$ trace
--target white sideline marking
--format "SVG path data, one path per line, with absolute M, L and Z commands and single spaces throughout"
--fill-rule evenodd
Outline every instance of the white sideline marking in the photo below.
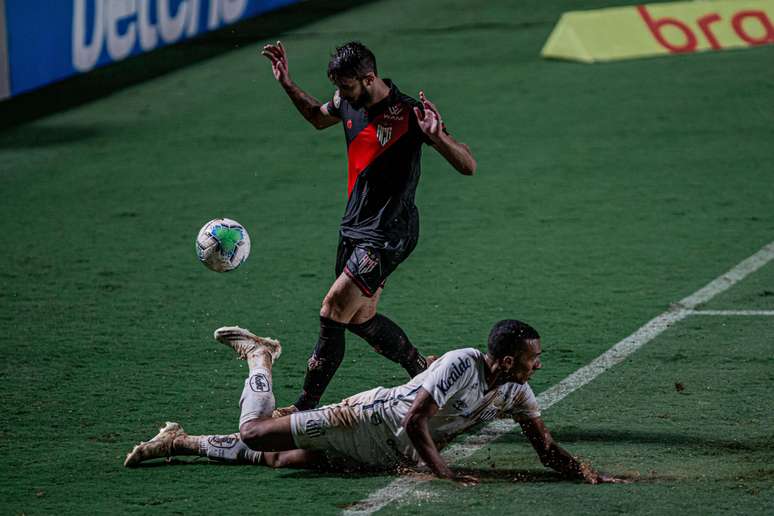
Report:
M 694 313 L 703 314 L 710 311 L 694 311 L 697 306 L 706 302 L 726 290 L 763 266 L 774 258 L 774 241 L 760 250 L 702 288 L 672 306 L 665 312 L 651 320 L 629 336 L 620 341 L 589 364 L 579 369 L 555 385 L 544 391 L 537 398 L 541 409 L 545 410 L 571 393 L 590 382 L 603 372 L 620 362 L 653 339 L 673 324 Z M 396 479 L 385 487 L 374 492 L 367 498 L 342 511 L 343 515 L 350 516 L 371 514 L 414 491 L 419 484 L 426 481 L 406 476 Z M 487 444 L 515 428 L 516 424 L 510 420 L 496 420 L 481 429 L 479 433 L 471 435 L 458 444 L 451 445 L 441 455 L 450 463 L 473 454 Z
M 701 315 L 724 316 L 774 316 L 774 310 L 694 310 L 690 311 L 690 315 Z

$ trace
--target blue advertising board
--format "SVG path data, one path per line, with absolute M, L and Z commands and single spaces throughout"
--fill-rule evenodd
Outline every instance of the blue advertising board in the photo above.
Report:
M 12 0 L 4 0 L 7 46 L 7 61 L 10 78 L 10 95 L 13 96 L 80 73 L 170 44 L 176 43 L 301 0 Z

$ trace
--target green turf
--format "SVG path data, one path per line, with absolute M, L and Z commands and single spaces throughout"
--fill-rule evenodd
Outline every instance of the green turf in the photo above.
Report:
M 774 310 L 774 264 L 770 264 L 753 274 L 741 285 L 718 296 L 710 302 L 700 308 L 711 310 Z
M 120 466 L 125 452 L 166 420 L 178 420 L 192 433 L 235 431 L 244 368 L 210 339 L 213 328 L 234 323 L 282 339 L 285 351 L 274 373 L 278 404 L 292 402 L 301 384 L 305 361 L 316 339 L 318 306 L 332 279 L 338 222 L 346 197 L 346 162 L 340 128 L 317 132 L 299 117 L 257 54 L 258 43 L 188 67 L 83 106 L 0 133 L 0 211 L 11 244 L 0 270 L 1 399 L 4 414 L 0 431 L 0 510 L 4 513 L 175 512 L 288 512 L 331 514 L 389 482 L 388 477 L 349 478 L 337 475 L 200 465 L 126 471 Z M 283 35 L 295 80 L 320 98 L 332 92 L 324 74 L 328 51 L 347 38 L 360 37 L 377 53 L 381 72 L 410 94 L 422 87 L 441 109 L 450 132 L 471 146 L 480 164 L 474 178 L 458 176 L 431 150 L 426 151 L 418 197 L 423 231 L 417 250 L 389 281 L 380 309 L 400 323 L 424 352 L 439 352 L 464 345 L 482 345 L 494 320 L 516 316 L 534 324 L 544 336 L 545 367 L 532 386 L 538 392 L 560 380 L 656 315 L 773 240 L 774 78 L 773 47 L 589 66 L 541 60 L 538 53 L 560 12 L 576 6 L 573 2 L 488 3 L 485 9 L 468 2 L 391 0 L 358 7 Z M 696 501 L 713 494 L 713 484 L 676 474 L 672 478 L 618 489 L 535 483 L 519 487 L 521 493 L 623 507 L 628 498 L 686 492 Z M 254 246 L 249 262 L 233 274 L 215 274 L 196 263 L 193 240 L 200 226 L 217 215 L 237 219 L 249 229 Z M 649 456 L 663 454 L 657 443 L 618 440 L 627 423 L 612 434 L 609 452 L 602 441 L 585 450 L 582 436 L 598 427 L 574 405 L 585 390 L 546 413 L 552 423 L 576 427 L 580 451 L 616 469 L 636 461 L 609 461 L 614 449 L 647 465 Z M 344 365 L 326 393 L 327 402 L 372 386 L 403 381 L 402 369 L 374 355 L 362 341 L 350 336 Z M 771 265 L 723 297 L 723 309 L 764 309 L 772 306 L 730 296 L 771 290 Z M 474 494 L 466 504 L 489 511 L 491 499 Z M 716 478 L 727 478 L 739 470 L 714 462 Z M 677 432 L 702 436 L 703 426 L 689 422 Z M 771 335 L 771 322 L 759 321 L 760 335 Z M 626 401 L 631 407 L 648 401 L 644 397 Z

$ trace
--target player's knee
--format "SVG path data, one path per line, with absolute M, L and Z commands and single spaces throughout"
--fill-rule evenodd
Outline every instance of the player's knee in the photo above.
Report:
M 336 295 L 328 294 L 324 299 L 321 306 L 320 313 L 321 317 L 341 322 L 349 322 L 347 321 L 342 321 L 346 307 Z
M 242 441 L 250 448 L 257 451 L 262 451 L 262 442 L 266 434 L 265 424 L 261 421 L 254 421 L 256 420 L 246 422 L 240 426 L 240 436 Z

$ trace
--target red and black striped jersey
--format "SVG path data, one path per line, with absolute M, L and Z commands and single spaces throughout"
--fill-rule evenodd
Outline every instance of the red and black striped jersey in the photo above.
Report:
M 422 144 L 430 142 L 418 126 L 413 107 L 423 108 L 420 102 L 400 92 L 392 82 L 386 79 L 390 92 L 386 98 L 369 108 L 356 109 L 343 98 L 328 102 L 328 113 L 341 118 L 346 139 L 348 159 L 348 201 L 339 232 L 344 237 L 367 242 L 375 247 L 388 249 L 404 247 L 409 240 L 417 238 L 419 229 L 418 212 L 414 202 L 415 192 L 419 181 Z

